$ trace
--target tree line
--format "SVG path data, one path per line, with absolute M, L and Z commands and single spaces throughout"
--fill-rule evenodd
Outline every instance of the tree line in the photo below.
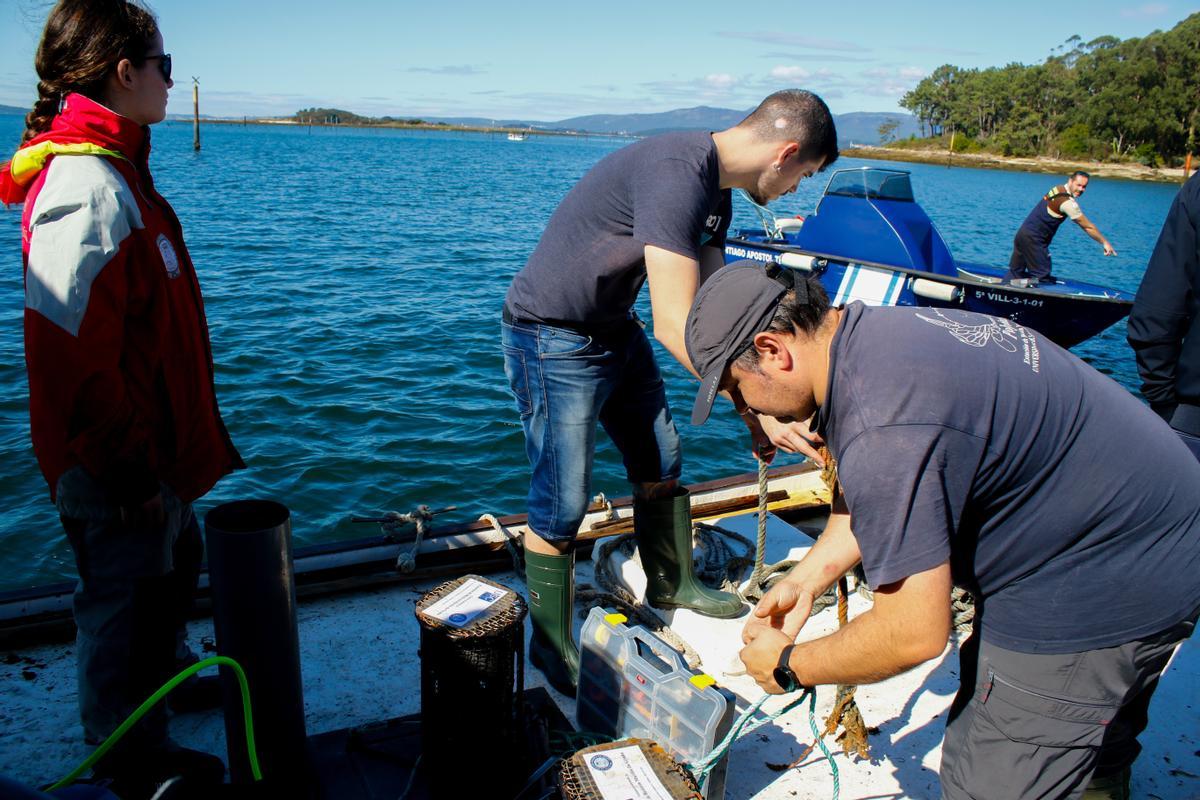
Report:
M 333 108 L 310 108 L 300 110 L 293 115 L 293 120 L 300 124 L 352 125 L 356 126 L 397 124 L 418 126 L 429 125 L 443 125 L 446 123 L 430 123 L 418 118 L 405 118 L 389 116 L 379 117 L 370 117 L 359 115 L 349 111 Z
M 923 135 L 951 137 L 955 151 L 985 150 L 1012 156 L 1045 156 L 1082 159 L 1133 160 L 1152 165 L 1174 165 L 1195 148 L 1196 127 L 1200 119 L 1200 12 L 1192 14 L 1169 31 L 1156 31 L 1142 38 L 1099 37 L 1087 43 L 1074 35 L 1041 64 L 967 69 L 948 64 L 939 67 L 902 98 L 899 104 L 916 115 Z

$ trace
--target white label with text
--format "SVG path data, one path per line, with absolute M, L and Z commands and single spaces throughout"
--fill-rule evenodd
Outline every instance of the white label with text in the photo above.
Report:
M 423 610 L 423 613 L 454 627 L 464 627 L 476 617 L 486 611 L 500 599 L 509 593 L 508 590 L 489 585 L 470 577 L 461 585 Z
M 671 800 L 671 795 L 662 784 L 646 757 L 637 746 L 627 746 L 586 755 L 586 765 L 604 800 Z

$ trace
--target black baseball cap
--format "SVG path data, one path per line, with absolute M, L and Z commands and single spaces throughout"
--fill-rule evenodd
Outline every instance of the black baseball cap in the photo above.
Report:
M 807 280 L 790 269 L 774 263 L 766 265 L 752 261 L 738 261 L 719 270 L 698 290 L 685 325 L 685 345 L 693 366 L 701 378 L 701 384 L 692 413 L 692 424 L 701 424 L 708 418 L 725 368 L 752 345 L 754 336 L 767 329 L 780 301 L 788 291 L 796 290 L 802 304 L 808 301 Z

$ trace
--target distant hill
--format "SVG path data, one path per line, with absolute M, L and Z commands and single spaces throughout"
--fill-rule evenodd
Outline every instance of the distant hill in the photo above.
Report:
M 644 136 L 673 131 L 688 130 L 723 130 L 741 121 L 751 111 L 699 106 L 691 108 L 654 113 L 592 115 L 569 118 L 553 122 L 521 120 L 495 120 L 483 118 L 438 118 L 442 123 L 466 125 L 512 127 L 529 127 L 553 130 L 568 130 L 598 133 L 623 133 Z M 878 127 L 889 119 L 899 122 L 893 138 L 905 138 L 919 131 L 916 118 L 906 112 L 885 113 L 881 112 L 852 112 L 835 116 L 840 145 L 844 147 L 854 144 L 878 144 L 880 140 Z
M 855 144 L 880 144 L 879 126 L 892 119 L 899 123 L 893 135 L 893 139 L 904 139 L 919 133 L 918 122 L 914 116 L 905 112 L 890 113 L 876 112 L 852 112 L 834 116 L 838 132 L 839 143 L 843 148 Z
M 28 108 L 15 107 L 6 105 L 0 105 L 0 115 L 18 115 L 23 116 L 28 113 L 30 109 Z
M 593 115 L 570 118 L 552 124 L 556 127 L 597 132 L 622 132 L 640 135 L 651 135 L 664 132 L 683 130 L 722 130 L 735 124 L 745 117 L 748 112 L 704 106 L 655 113 Z

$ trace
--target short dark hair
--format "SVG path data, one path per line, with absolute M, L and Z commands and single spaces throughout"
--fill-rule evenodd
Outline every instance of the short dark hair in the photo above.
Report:
M 804 280 L 807 285 L 807 302 L 799 302 L 795 290 L 789 291 L 782 296 L 768 325 L 762 332 L 789 333 L 799 332 L 807 336 L 814 335 L 824 321 L 831 307 L 828 295 L 818 279 L 797 273 L 796 280 Z M 758 350 L 752 346 L 732 361 L 741 369 L 753 372 L 760 372 Z
M 1091 176 L 1087 171 L 1077 170 L 1070 175 L 1070 178 L 1073 179 L 1077 177 L 1082 177 L 1086 178 L 1090 181 Z
M 789 89 L 776 92 L 764 99 L 738 126 L 750 129 L 760 138 L 772 141 L 794 141 L 800 146 L 800 157 L 806 160 L 818 158 L 822 160 L 822 171 L 839 158 L 836 127 L 832 115 L 824 101 L 814 93 L 799 89 Z

